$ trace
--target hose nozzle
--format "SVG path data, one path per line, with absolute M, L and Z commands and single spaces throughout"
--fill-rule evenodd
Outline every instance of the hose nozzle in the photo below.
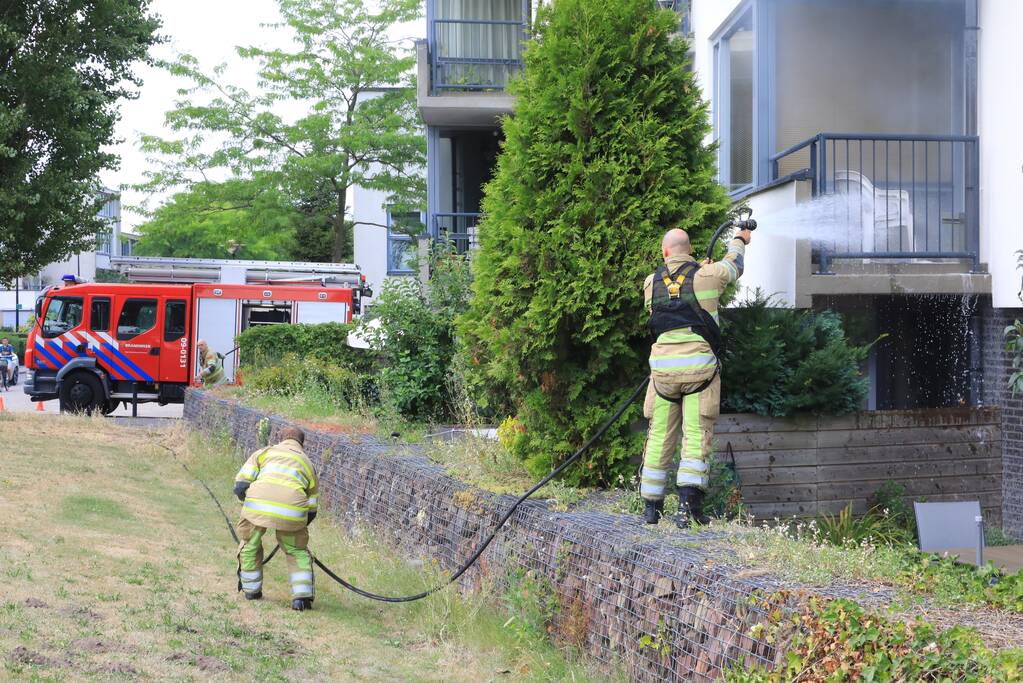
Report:
M 752 218 L 752 209 L 748 207 L 740 209 L 736 218 L 732 222 L 732 226 L 739 230 L 755 230 L 757 227 L 757 221 Z

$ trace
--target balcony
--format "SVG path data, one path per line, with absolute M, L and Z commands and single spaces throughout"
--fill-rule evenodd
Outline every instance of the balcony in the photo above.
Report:
M 970 273 L 979 271 L 978 137 L 974 136 L 821 133 L 769 157 L 772 183 L 781 182 L 780 169 L 799 168 L 786 177 L 808 180 L 815 207 L 807 215 L 819 224 L 818 236 L 812 241 L 819 274 L 831 274 L 833 261 L 853 259 L 912 261 L 959 260 L 970 263 Z
M 522 69 L 522 45 L 526 35 L 526 26 L 523 20 L 436 19 L 430 23 L 430 50 L 431 84 L 434 94 L 443 91 L 504 91 L 509 80 Z
M 528 0 L 470 0 L 455 4 L 427 0 L 428 39 L 417 43 L 418 103 L 426 125 L 460 127 L 495 127 L 500 117 L 512 112 L 513 98 L 505 92 L 509 81 L 521 71 L 523 44 L 527 37 L 530 12 Z
M 477 226 L 481 217 L 480 213 L 459 212 L 461 213 L 449 212 L 445 213 L 437 213 L 432 216 L 432 234 L 435 239 L 451 246 L 456 253 L 464 254 L 478 247 L 478 241 Z

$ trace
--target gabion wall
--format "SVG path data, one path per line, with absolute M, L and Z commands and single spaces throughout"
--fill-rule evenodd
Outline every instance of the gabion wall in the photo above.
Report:
M 738 572 L 700 550 L 700 535 L 660 537 L 644 531 L 638 517 L 594 512 L 551 513 L 543 501 L 526 501 L 476 565 L 462 579 L 463 589 L 477 588 L 486 581 L 500 584 L 516 574 L 525 574 L 548 589 L 553 615 L 552 632 L 560 642 L 573 645 L 610 670 L 623 669 L 632 681 L 716 681 L 725 669 L 737 666 L 773 666 L 777 653 L 763 638 L 769 626 L 799 607 L 766 579 L 737 579 Z M 413 558 L 433 559 L 451 571 L 468 558 L 515 497 L 494 495 L 453 479 L 410 446 L 387 446 L 374 439 L 326 433 L 305 428 L 307 452 L 317 465 L 321 484 L 321 507 L 345 526 L 363 525 L 388 536 L 400 551 Z M 244 454 L 257 449 L 261 412 L 190 389 L 183 416 L 196 430 L 213 435 L 227 435 Z M 270 415 L 271 442 L 288 421 Z

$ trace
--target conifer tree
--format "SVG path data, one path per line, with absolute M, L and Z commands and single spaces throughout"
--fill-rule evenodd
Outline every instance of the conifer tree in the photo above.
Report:
M 660 263 L 659 241 L 668 227 L 686 228 L 698 248 L 728 213 L 728 197 L 715 180 L 715 150 L 704 142 L 710 131 L 707 108 L 687 61 L 687 44 L 677 33 L 678 17 L 652 0 L 556 0 L 537 11 L 534 38 L 526 49 L 524 76 L 511 87 L 517 97 L 513 116 L 504 121 L 505 140 L 494 177 L 485 189 L 484 217 L 479 228 L 481 248 L 474 258 L 474 291 L 470 309 L 460 320 L 465 350 L 475 380 L 504 404 L 490 406 L 514 414 L 523 425 L 513 447 L 535 473 L 544 472 L 578 447 L 646 374 L 649 342 L 642 296 L 642 279 Z M 629 459 L 640 454 L 643 438 L 628 427 L 641 412 L 637 403 L 569 478 L 594 484 L 633 474 Z

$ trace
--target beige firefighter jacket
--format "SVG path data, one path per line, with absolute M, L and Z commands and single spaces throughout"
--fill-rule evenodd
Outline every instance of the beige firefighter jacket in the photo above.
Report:
M 662 333 L 652 345 L 650 356 L 651 378 L 653 384 L 674 384 L 706 381 L 713 375 L 717 361 L 707 341 L 687 327 Z M 693 287 L 699 305 L 718 321 L 719 299 L 727 285 L 737 280 L 742 275 L 745 246 L 744 241 L 736 238 L 729 243 L 726 256 L 720 261 L 704 265 L 695 273 Z M 672 272 L 684 263 L 696 261 L 691 255 L 668 256 L 664 262 Z M 650 312 L 653 287 L 653 273 L 644 282 L 645 309 Z
M 285 531 L 297 531 L 307 526 L 307 513 L 318 510 L 318 481 L 314 470 L 302 447 L 297 441 L 288 439 L 276 445 L 257 451 L 251 455 L 236 476 L 235 482 L 251 482 L 242 508 L 242 517 L 257 526 Z

